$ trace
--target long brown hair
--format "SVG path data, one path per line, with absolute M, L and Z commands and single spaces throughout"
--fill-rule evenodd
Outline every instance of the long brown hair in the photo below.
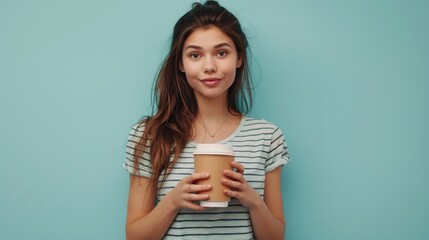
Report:
M 228 90 L 228 111 L 232 113 L 247 113 L 252 105 L 252 83 L 250 77 L 247 55 L 248 41 L 237 18 L 231 13 L 215 1 L 207 1 L 203 4 L 194 2 L 191 10 L 181 17 L 174 26 L 170 51 L 163 63 L 156 77 L 152 104 L 154 112 L 151 117 L 144 117 L 139 124 L 144 124 L 144 132 L 135 149 L 134 156 L 134 168 L 137 172 L 139 158 L 145 151 L 147 146 L 150 150 L 150 159 L 152 166 L 152 173 L 150 182 L 154 187 L 155 195 L 158 189 L 157 182 L 164 182 L 179 156 L 192 136 L 192 124 L 198 112 L 197 102 L 193 90 L 189 85 L 184 74 L 179 68 L 182 58 L 183 45 L 188 36 L 198 28 L 207 28 L 214 25 L 220 29 L 233 40 L 239 57 L 242 61 L 242 65 L 236 71 L 236 76 L 233 84 Z M 163 175 L 162 179 L 158 178 Z

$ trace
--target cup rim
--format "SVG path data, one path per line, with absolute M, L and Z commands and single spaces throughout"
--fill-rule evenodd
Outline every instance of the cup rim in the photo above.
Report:
M 222 155 L 235 156 L 234 152 L 233 151 L 232 146 L 224 144 L 198 144 L 196 147 L 194 152 L 193 155 Z

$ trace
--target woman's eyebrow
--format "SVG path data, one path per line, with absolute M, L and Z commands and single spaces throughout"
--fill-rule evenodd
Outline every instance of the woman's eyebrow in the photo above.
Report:
M 233 47 L 229 44 L 225 42 L 226 43 L 222 43 L 217 45 L 216 44 L 214 48 L 228 47 L 231 48 Z
M 221 43 L 214 46 L 214 48 L 218 49 L 216 48 L 227 47 L 231 48 L 233 47 L 229 44 L 225 42 L 226 43 Z M 186 50 L 191 48 L 199 50 L 203 49 L 202 48 L 201 46 L 193 45 L 189 45 L 184 49 Z

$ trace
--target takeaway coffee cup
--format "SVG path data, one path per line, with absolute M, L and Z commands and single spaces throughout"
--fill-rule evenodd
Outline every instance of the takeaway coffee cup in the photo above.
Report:
M 198 144 L 194 153 L 194 169 L 195 173 L 201 173 L 199 172 L 209 173 L 210 177 L 207 179 L 199 180 L 196 184 L 210 184 L 213 188 L 209 191 L 199 193 L 207 193 L 210 197 L 208 201 L 200 201 L 200 206 L 211 207 L 227 207 L 231 197 L 224 195 L 223 190 L 229 188 L 225 186 L 221 183 L 221 180 L 224 176 L 223 171 L 227 169 L 232 170 L 231 163 L 234 159 L 234 153 L 231 146 L 222 144 Z

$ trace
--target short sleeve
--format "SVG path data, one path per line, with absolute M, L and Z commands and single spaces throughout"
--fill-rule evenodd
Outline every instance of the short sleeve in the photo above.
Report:
M 265 164 L 265 172 L 270 172 L 277 168 L 277 167 L 282 166 L 286 164 L 290 161 L 290 157 L 288 151 L 287 143 L 286 142 L 283 134 L 281 130 L 277 127 L 275 127 L 271 138 L 270 149 L 269 147 L 268 157 Z
M 135 164 L 134 155 L 136 147 L 142 136 L 144 132 L 144 128 L 143 124 L 138 124 L 133 127 L 129 134 L 128 141 L 126 147 L 126 158 L 123 164 L 124 169 L 131 174 L 133 174 L 144 177 L 150 178 L 152 174 L 152 166 L 150 160 L 150 149 L 147 147 L 142 155 L 138 157 L 138 164 L 136 167 Z

